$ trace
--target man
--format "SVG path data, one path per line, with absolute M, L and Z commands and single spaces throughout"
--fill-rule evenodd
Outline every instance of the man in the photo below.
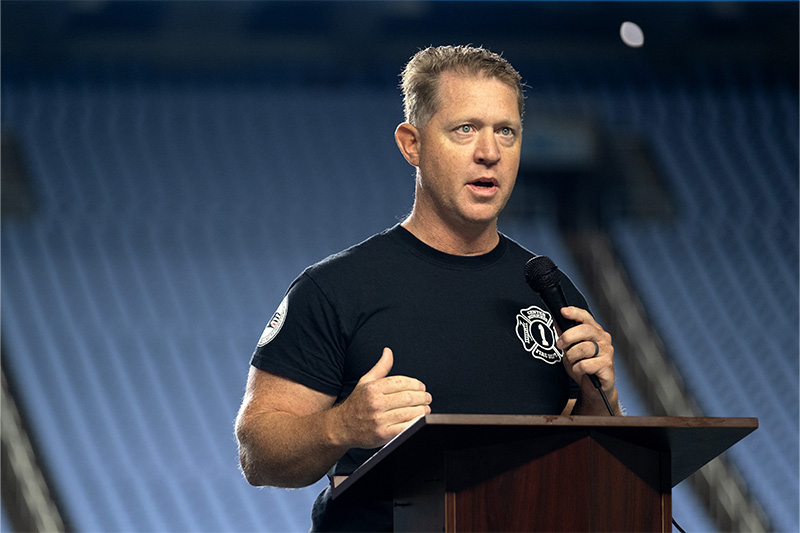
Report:
M 568 300 L 576 306 L 562 309 L 562 315 L 580 324 L 563 333 L 555 345 L 556 331 L 545 305 L 524 282 L 523 267 L 532 254 L 497 231 L 497 220 L 513 189 L 519 165 L 524 97 L 519 74 L 503 58 L 480 47 L 441 47 L 422 50 L 412 58 L 402 74 L 406 122 L 396 128 L 395 141 L 406 160 L 416 168 L 415 198 L 411 214 L 400 224 L 312 267 L 294 281 L 258 343 L 236 425 L 242 468 L 250 484 L 284 487 L 305 487 L 326 475 L 347 475 L 384 444 L 426 413 L 609 414 L 587 375 L 596 374 L 614 409 L 619 412 L 611 339 L 586 310 L 585 299 L 565 276 L 562 281 Z M 312 511 L 313 530 L 391 530 L 391 503 L 370 502 L 344 507 L 324 490 Z

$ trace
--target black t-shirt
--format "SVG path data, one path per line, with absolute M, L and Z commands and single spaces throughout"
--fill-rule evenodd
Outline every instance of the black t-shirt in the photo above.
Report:
M 343 401 L 366 372 L 375 365 L 385 346 L 393 349 L 394 365 L 390 374 L 411 376 L 423 382 L 433 399 L 431 407 L 433 413 L 558 414 L 578 391 L 561 364 L 561 352 L 554 346 L 556 335 L 552 318 L 541 300 L 524 282 L 524 265 L 533 254 L 502 234 L 498 245 L 487 254 L 469 257 L 448 255 L 429 247 L 398 225 L 308 268 L 291 285 L 283 301 L 265 329 L 251 362 L 255 367 L 285 377 Z M 315 530 L 379 530 L 391 526 L 391 507 L 380 503 L 375 515 L 382 523 L 367 519 L 368 509 L 337 509 L 329 502 L 327 489 L 319 497 L 314 512 Z M 348 475 L 375 451 L 352 449 L 335 465 L 330 475 Z M 561 282 L 569 304 L 587 308 L 585 299 L 565 275 Z

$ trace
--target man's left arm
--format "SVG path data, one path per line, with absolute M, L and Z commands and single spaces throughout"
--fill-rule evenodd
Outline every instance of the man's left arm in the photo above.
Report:
M 609 413 L 604 401 L 589 376 L 593 374 L 597 377 L 613 411 L 615 416 L 623 416 L 616 387 L 613 357 L 614 353 L 611 336 L 599 325 L 588 311 L 575 307 L 566 307 L 561 310 L 563 316 L 579 324 L 561 333 L 556 345 L 564 354 L 563 363 L 568 374 L 579 386 L 579 398 L 569 400 L 562 414 L 603 416 Z

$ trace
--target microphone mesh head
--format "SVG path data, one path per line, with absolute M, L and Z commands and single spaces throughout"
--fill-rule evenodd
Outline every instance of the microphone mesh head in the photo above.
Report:
M 558 269 L 554 262 L 547 256 L 537 255 L 527 261 L 524 269 L 526 282 L 534 291 L 539 292 L 545 288 L 553 286 L 560 282 L 557 273 Z

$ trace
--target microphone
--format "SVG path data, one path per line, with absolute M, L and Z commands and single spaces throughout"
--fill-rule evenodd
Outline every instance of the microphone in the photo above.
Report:
M 525 278 L 528 285 L 540 296 L 562 332 L 577 325 L 575 321 L 568 319 L 561 314 L 560 309 L 569 306 L 561 286 L 558 268 L 548 256 L 537 255 L 528 260 L 525 266 Z
M 561 308 L 568 306 L 560 281 L 559 269 L 548 256 L 536 255 L 526 262 L 524 270 L 526 283 L 540 296 L 562 332 L 578 325 L 575 321 L 568 319 L 561 314 Z M 613 412 L 597 377 L 593 374 L 588 376 L 596 389 L 600 392 L 607 407 L 613 417 Z

